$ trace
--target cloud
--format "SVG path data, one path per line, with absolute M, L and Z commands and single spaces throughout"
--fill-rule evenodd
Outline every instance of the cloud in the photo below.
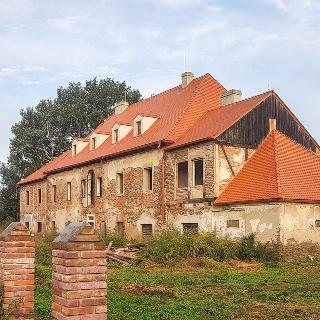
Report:
M 287 9 L 287 6 L 284 1 L 285 0 L 261 0 L 275 6 L 276 7 L 281 10 L 284 11 L 288 10 Z
M 65 17 L 61 17 L 49 18 L 47 21 L 47 25 L 48 23 L 49 27 L 58 29 L 71 31 L 72 30 L 77 26 L 82 17 L 76 16 L 63 16 Z

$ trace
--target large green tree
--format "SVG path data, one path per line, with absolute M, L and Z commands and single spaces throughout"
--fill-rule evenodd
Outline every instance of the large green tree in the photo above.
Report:
M 125 97 L 130 104 L 141 100 L 140 92 L 127 86 L 125 82 L 118 82 L 108 78 L 100 80 L 95 79 L 88 81 L 84 84 L 71 82 L 67 88 L 58 88 L 56 99 L 42 100 L 34 107 L 28 107 L 20 111 L 21 120 L 12 127 L 13 137 L 10 142 L 10 151 L 7 163 L 1 165 L 0 170 L 1 185 L 0 194 L 0 209 L 1 221 L 7 217 L 16 218 L 18 213 L 18 195 L 16 191 L 16 183 L 22 178 L 31 173 L 69 148 L 73 137 L 83 137 L 95 128 L 113 113 L 114 104 Z

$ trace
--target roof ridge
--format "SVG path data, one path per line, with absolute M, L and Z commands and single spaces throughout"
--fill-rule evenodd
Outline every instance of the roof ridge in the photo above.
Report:
M 174 129 L 175 129 L 177 125 L 181 120 L 186 113 L 190 106 L 190 105 L 199 89 L 201 85 L 201 84 L 205 77 L 209 75 L 210 76 L 207 72 L 206 74 L 196 79 L 200 80 L 191 96 L 186 106 L 180 116 L 171 128 L 161 139 L 161 140 L 165 140 L 165 138 L 169 136 Z M 200 79 L 201 78 L 203 79 Z

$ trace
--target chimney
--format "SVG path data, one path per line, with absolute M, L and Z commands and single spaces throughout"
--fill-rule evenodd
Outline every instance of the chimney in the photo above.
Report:
M 223 106 L 236 102 L 241 101 L 241 98 L 242 94 L 241 90 L 231 89 L 222 94 L 221 97 L 222 106 Z
M 115 104 L 114 112 L 116 115 L 121 113 L 126 110 L 126 109 L 129 105 L 129 103 L 125 101 L 120 101 Z
M 182 88 L 183 88 L 187 87 L 190 82 L 194 79 L 194 74 L 191 72 L 184 72 L 184 74 L 183 72 L 181 76 L 182 78 Z

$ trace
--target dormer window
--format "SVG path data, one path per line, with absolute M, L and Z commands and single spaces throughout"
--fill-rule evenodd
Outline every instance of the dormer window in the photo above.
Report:
M 119 129 L 115 129 L 114 132 L 114 142 L 118 142 L 119 140 Z
M 139 115 L 134 119 L 134 136 L 138 136 L 142 134 L 149 129 L 152 125 L 157 119 L 156 117 L 155 117 Z
M 91 140 L 91 150 L 97 149 L 96 148 L 96 137 L 92 137 Z
M 78 154 L 87 146 L 89 142 L 88 138 L 74 138 L 71 149 L 72 151 L 72 156 L 76 156 Z
M 112 129 L 112 142 L 113 144 L 118 142 L 124 138 L 132 129 L 132 126 L 131 126 L 124 124 L 115 124 Z
M 98 148 L 99 146 L 105 142 L 105 141 L 110 135 L 105 133 L 101 133 L 93 132 L 90 136 L 90 150 L 94 150 Z

